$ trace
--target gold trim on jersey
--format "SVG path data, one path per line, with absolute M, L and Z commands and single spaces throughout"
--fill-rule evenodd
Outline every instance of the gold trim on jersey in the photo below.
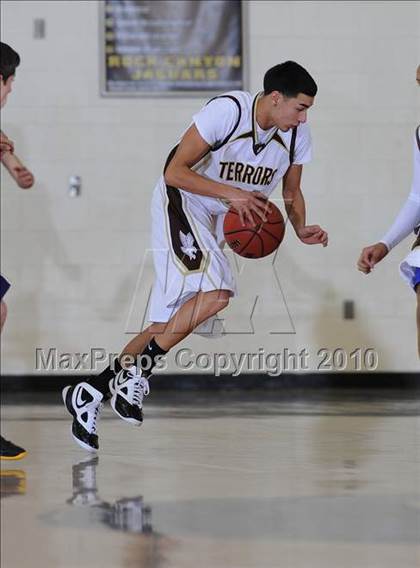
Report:
M 259 142 L 257 134 L 257 125 L 258 127 L 257 118 L 257 109 L 259 100 L 264 96 L 264 91 L 260 91 L 255 97 L 253 101 L 252 108 L 252 126 L 253 146 L 253 150 L 256 156 L 262 151 L 271 141 L 277 133 L 277 129 L 273 129 L 272 133 L 265 142 Z
M 229 142 L 231 143 L 235 141 L 240 139 L 253 138 L 253 134 L 252 131 L 248 131 L 238 136 Z
M 274 141 L 280 144 L 284 150 L 289 154 L 290 150 L 284 141 L 278 133 L 279 132 L 275 132 L 271 139 L 264 145 L 266 146 L 269 142 Z M 229 144 L 230 144 L 238 140 L 250 138 L 253 138 L 253 134 L 252 131 L 248 131 L 238 136 L 229 142 Z
M 288 148 L 286 144 L 279 134 L 276 132 L 273 137 L 272 140 L 278 142 L 289 154 L 290 152 L 290 148 Z
M 254 98 L 252 105 L 252 129 L 241 134 L 230 140 L 228 143 L 229 145 L 238 140 L 244 140 L 242 139 L 252 138 L 253 144 L 253 150 L 256 156 L 261 151 L 272 141 L 276 142 L 288 153 L 290 153 L 290 149 L 280 135 L 277 129 L 273 129 L 272 133 L 264 143 L 259 143 L 257 135 L 257 121 L 256 117 L 257 109 L 258 102 L 263 95 L 263 92 L 259 92 Z
M 167 237 L 168 247 L 171 252 L 172 259 L 174 264 L 178 269 L 183 276 L 186 276 L 190 274 L 199 273 L 205 271 L 207 261 L 206 259 L 207 253 L 200 248 L 202 254 L 202 258 L 199 267 L 196 269 L 188 269 L 182 262 L 177 255 L 173 244 L 170 226 L 169 211 L 168 212 L 169 201 L 169 197 L 167 193 L 167 187 L 164 183 L 164 190 L 165 205 L 164 209 L 166 237 Z M 183 197 L 181 193 L 181 197 L 183 208 L 184 214 L 186 214 L 184 205 Z M 197 240 L 195 233 L 193 237 Z M 187 217 L 188 223 L 191 220 Z
M 211 153 L 210 151 L 204 155 L 198 162 L 191 167 L 191 170 L 195 172 L 202 167 L 206 167 L 208 163 L 211 159 Z

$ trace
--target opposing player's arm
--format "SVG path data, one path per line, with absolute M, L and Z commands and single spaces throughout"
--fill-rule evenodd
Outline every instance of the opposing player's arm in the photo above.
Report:
M 292 164 L 287 171 L 283 178 L 283 198 L 288 216 L 292 224 L 299 239 L 306 244 L 321 244 L 325 247 L 328 243 L 328 235 L 319 225 L 306 225 L 306 207 L 304 197 L 300 187 L 302 174 L 302 165 L 298 164 Z
M 264 219 L 265 199 L 254 192 L 248 192 L 210 179 L 200 175 L 192 169 L 206 154 L 210 152 L 211 148 L 199 133 L 195 125 L 191 125 L 182 138 L 175 153 L 164 173 L 164 178 L 167 185 L 200 195 L 227 200 L 238 212 L 242 222 L 247 221 L 253 224 L 252 211 Z
M 6 136 L 4 132 L 0 130 L 0 158 L 2 158 L 4 153 L 9 152 L 13 153 L 14 149 L 14 145 L 12 141 Z
M 379 242 L 363 248 L 357 263 L 358 269 L 363 273 L 368 274 L 372 271 L 376 264 L 386 257 L 388 253 L 412 232 L 420 223 L 420 127 L 418 127 L 414 136 L 413 153 L 413 178 L 411 190 L 409 195 L 398 213 L 391 226 Z
M 8 151 L 1 154 L 1 161 L 20 188 L 24 189 L 28 189 L 32 187 L 35 180 L 33 175 L 24 165 L 14 153 Z

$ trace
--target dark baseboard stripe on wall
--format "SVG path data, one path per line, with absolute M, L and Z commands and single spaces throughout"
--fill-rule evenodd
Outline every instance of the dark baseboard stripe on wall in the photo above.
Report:
M 237 390 L 262 389 L 274 391 L 284 389 L 317 388 L 398 389 L 420 389 L 420 373 L 367 372 L 353 373 L 285 373 L 273 378 L 264 374 L 245 374 L 235 377 L 229 375 L 217 376 L 206 374 L 173 374 L 157 375 L 151 379 L 152 389 L 161 391 L 178 390 L 186 391 L 209 390 Z M 86 375 L 75 375 L 51 374 L 49 375 L 35 375 L 17 376 L 5 375 L 1 377 L 1 389 L 4 394 L 11 392 L 51 392 L 59 390 L 69 384 L 75 384 L 86 378 Z

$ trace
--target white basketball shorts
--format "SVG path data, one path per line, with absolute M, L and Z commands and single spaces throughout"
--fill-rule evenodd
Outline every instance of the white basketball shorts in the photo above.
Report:
M 413 289 L 417 286 L 418 282 L 418 270 L 420 267 L 420 246 L 418 246 L 411 251 L 400 265 L 400 274 L 408 283 Z
M 224 245 L 223 226 L 224 215 L 213 215 L 200 204 L 199 197 L 167 186 L 162 176 L 154 190 L 151 209 L 152 219 L 152 244 L 155 272 L 155 280 L 152 292 L 148 319 L 152 322 L 168 322 L 181 305 L 200 291 L 228 290 L 233 297 L 236 293 L 236 285 L 230 265 L 222 249 Z

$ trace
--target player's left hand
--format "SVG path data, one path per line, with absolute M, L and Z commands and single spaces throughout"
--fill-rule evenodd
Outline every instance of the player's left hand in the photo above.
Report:
M 328 244 L 328 233 L 321 228 L 320 226 L 316 225 L 308 225 L 297 230 L 296 233 L 299 238 L 303 243 L 311 245 L 316 244 L 321 244 L 325 248 Z
M 14 169 L 16 177 L 16 181 L 20 188 L 25 189 L 30 189 L 33 185 L 35 180 L 33 174 L 29 170 L 24 167 L 18 167 Z

